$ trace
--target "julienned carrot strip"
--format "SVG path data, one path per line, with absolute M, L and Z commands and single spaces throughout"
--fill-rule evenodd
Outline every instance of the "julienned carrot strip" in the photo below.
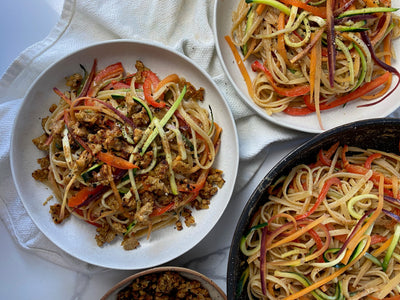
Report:
M 275 293 L 274 288 L 275 283 L 271 281 L 269 281 L 267 286 L 268 290 L 271 295 L 271 296 L 275 297 Z
M 368 8 L 369 7 L 378 7 L 378 4 L 373 0 L 366 0 L 364 1 Z
M 130 162 L 120 157 L 114 155 L 108 152 L 98 152 L 96 156 L 100 160 L 108 165 L 115 167 L 119 169 L 126 169 L 124 170 L 137 168 L 139 167 Z
M 322 216 L 310 223 L 306 226 L 300 229 L 294 233 L 270 245 L 267 249 L 268 250 L 278 247 L 288 242 L 292 241 L 302 235 L 306 232 L 320 224 L 328 218 L 328 215 L 322 215 Z
M 361 241 L 362 239 L 366 238 L 367 242 L 362 252 L 353 260 L 350 263 L 339 269 L 337 271 L 315 283 L 293 294 L 288 297 L 284 298 L 284 300 L 292 300 L 299 299 L 299 298 L 320 287 L 341 275 L 342 274 L 355 264 L 360 258 L 362 258 L 367 251 L 369 247 L 370 243 L 370 238 L 369 236 L 365 236 L 358 240 L 357 243 Z
M 317 258 L 322 258 L 323 253 L 328 249 L 331 241 L 331 236 L 330 238 L 329 232 L 325 225 L 321 224 L 316 225 L 325 232 L 324 233 L 326 237 L 325 243 L 322 243 L 322 242 L 318 235 L 313 229 L 310 229 L 306 232 L 311 235 L 313 239 L 315 239 L 317 245 L 320 241 L 320 247 L 317 246 L 318 250 L 309 255 L 300 258 L 295 260 L 289 261 L 274 261 L 268 262 L 269 265 L 274 266 L 297 266 L 309 261 L 313 260 Z M 300 225 L 304 227 L 304 224 Z
M 355 90 L 330 102 L 320 104 L 320 110 L 327 110 L 339 106 L 357 99 L 363 96 L 377 88 L 382 85 L 386 83 L 392 76 L 390 72 L 385 72 L 385 73 Z M 315 111 L 308 107 L 289 107 L 283 111 L 291 115 L 306 115 L 314 112 Z
M 58 88 L 54 87 L 53 90 L 58 96 L 59 96 L 67 103 L 71 106 L 71 101 L 65 94 L 61 92 Z
M 382 175 L 381 174 L 380 179 L 378 191 L 378 204 L 376 209 L 366 222 L 354 236 L 349 243 L 347 247 L 347 251 L 343 259 L 342 258 L 342 263 L 347 264 L 352 254 L 360 239 L 360 238 L 366 231 L 376 220 L 382 211 L 383 205 L 383 198 L 384 192 L 383 188 L 384 180 L 384 176 Z
M 387 240 L 378 248 L 371 253 L 372 255 L 377 256 L 384 252 L 390 245 L 393 238 L 393 236 L 392 236 Z
M 172 202 L 171 203 L 163 207 L 158 207 L 154 208 L 152 212 L 149 216 L 152 217 L 159 216 L 172 209 L 174 209 L 173 208 L 175 204 L 176 203 Z
M 264 4 L 258 4 L 257 8 L 256 9 L 257 14 L 260 15 L 261 15 L 266 7 L 266 5 Z
M 366 83 L 354 91 L 348 94 L 338 98 L 331 102 L 323 104 L 321 104 L 320 109 L 323 110 L 330 109 L 344 104 L 359 98 L 364 95 L 372 91 L 378 87 L 382 85 L 388 80 L 391 75 L 391 73 L 389 72 L 385 72 L 384 74 L 367 83 Z
M 283 33 L 278 35 L 277 40 L 278 51 L 287 65 L 291 65 L 287 56 L 287 52 L 285 46 L 284 35 Z M 285 26 L 285 14 L 282 12 L 280 12 L 278 19 L 278 25 L 277 23 L 278 28 L 278 32 L 280 30 L 283 30 Z
M 222 128 L 216 123 L 214 121 L 214 127 L 215 125 L 216 129 L 213 139 L 213 142 L 216 154 L 219 150 L 221 141 L 220 137 L 222 132 Z
M 230 36 L 225 36 L 225 40 L 226 40 L 234 56 L 235 60 L 244 79 L 250 96 L 252 99 L 254 96 L 254 94 L 250 77 L 246 69 L 238 51 L 237 50 Z
M 155 92 L 157 92 L 160 88 L 166 84 L 171 82 L 178 83 L 180 80 L 179 76 L 176 74 L 170 74 L 160 81 L 155 89 Z
M 302 2 L 299 0 L 279 0 L 283 3 L 301 8 L 307 11 L 312 13 L 313 15 L 318 16 L 322 18 L 326 18 L 326 8 L 324 7 L 318 7 L 312 6 Z
M 317 51 L 318 51 L 317 47 L 313 47 L 311 50 L 310 57 L 310 80 L 309 78 L 310 86 L 310 101 L 314 103 L 320 125 L 321 129 L 322 128 L 322 124 L 320 116 L 319 103 L 319 97 L 315 97 L 317 96 L 315 92 L 316 82 L 315 83 L 317 68 L 317 59 L 318 61 L 317 54 L 318 56 Z M 311 36 L 312 40 L 313 39 L 315 35 L 314 32 Z M 319 86 L 319 81 L 318 84 Z
M 247 53 L 243 59 L 243 61 L 246 61 L 251 54 L 252 54 L 257 44 L 257 40 L 255 39 L 251 39 L 248 47 Z

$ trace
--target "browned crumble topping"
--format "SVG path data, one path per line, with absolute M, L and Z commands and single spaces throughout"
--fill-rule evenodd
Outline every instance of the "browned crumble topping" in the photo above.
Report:
M 203 287 L 199 281 L 188 279 L 182 276 L 178 272 L 168 271 L 166 272 L 161 272 L 142 276 L 134 280 L 130 285 L 118 292 L 117 296 L 117 300 L 125 300 L 136 299 L 140 300 L 155 299 L 159 300 L 180 299 L 187 299 L 212 300 L 207 289 Z

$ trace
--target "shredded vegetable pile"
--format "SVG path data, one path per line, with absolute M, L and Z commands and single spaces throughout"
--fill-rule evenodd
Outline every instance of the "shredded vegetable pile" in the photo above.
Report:
M 50 186 L 59 203 L 51 206 L 50 212 L 55 222 L 60 223 L 71 214 L 97 227 L 96 241 L 99 246 L 113 241 L 116 236 L 123 236 L 123 249 L 130 250 L 139 246 L 138 237 L 165 226 L 174 224 L 178 230 L 183 229 L 183 220 L 187 227 L 195 223 L 191 208 L 208 209 L 212 197 L 223 184 L 222 171 L 212 168 L 220 145 L 222 128 L 214 121 L 212 111 L 201 107 L 205 94 L 204 88 L 196 89 L 192 84 L 176 74 L 171 74 L 162 79 L 140 61 L 136 62 L 134 73 L 128 73 L 120 62 L 110 65 L 98 71 L 95 59 L 90 73 L 82 66 L 84 74 L 75 74 L 67 78 L 68 92 L 54 88 L 54 92 L 59 96 L 59 104 L 50 107 L 51 115 L 42 121 L 44 133 L 33 141 L 38 148 L 46 152 L 47 156 L 39 160 L 41 168 L 32 174 L 34 178 Z
M 357 99 L 368 101 L 358 106 L 370 106 L 384 100 L 398 85 L 398 78 L 396 85 L 391 89 L 392 75 L 399 77 L 399 73 L 391 64 L 394 53 L 392 41 L 399 36 L 399 17 L 394 13 L 397 9 L 391 7 L 391 0 L 376 1 L 372 0 L 325 0 L 317 1 L 285 0 L 241 0 L 232 18 L 233 22 L 230 35 L 225 37 L 233 52 L 247 86 L 248 92 L 253 101 L 270 115 L 280 112 L 298 116 L 316 113 L 322 129 L 321 111 L 332 109 Z M 252 70 L 247 70 L 244 62 L 248 62 Z M 249 71 L 257 74 L 252 81 Z
M 295 166 L 290 173 L 280 178 L 269 187 L 268 198 L 252 218 L 250 226 L 241 240 L 240 248 L 245 257 L 247 267 L 239 283 L 238 293 L 246 293 L 250 299 L 317 299 L 322 300 L 345 299 L 400 299 L 400 156 L 397 154 L 336 144 L 327 149 L 321 149 L 316 162 L 308 165 L 303 164 Z

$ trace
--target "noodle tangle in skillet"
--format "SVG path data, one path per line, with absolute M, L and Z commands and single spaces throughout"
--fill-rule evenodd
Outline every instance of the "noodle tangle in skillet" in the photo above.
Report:
M 387 297 L 400 295 L 400 193 L 399 189 L 400 177 L 400 155 L 391 153 L 336 144 L 328 149 L 321 149 L 315 163 L 297 165 L 287 174 L 269 185 L 268 197 L 252 218 L 248 230 L 242 238 L 240 248 L 245 257 L 246 268 L 241 279 L 241 293 L 246 293 L 249 299 L 380 299 Z

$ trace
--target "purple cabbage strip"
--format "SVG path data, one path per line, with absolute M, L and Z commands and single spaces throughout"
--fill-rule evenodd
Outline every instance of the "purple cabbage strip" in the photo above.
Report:
M 355 0 L 350 0 L 341 7 L 335 10 L 333 14 L 335 18 L 336 17 L 338 16 L 342 13 L 348 10 L 352 4 L 353 4 Z
M 400 223 L 400 216 L 392 212 L 385 209 L 381 209 L 383 210 L 381 211 L 389 217 L 396 221 L 398 223 Z
M 352 238 L 357 232 L 360 228 L 365 220 L 371 213 L 375 211 L 375 209 L 371 209 L 373 210 L 370 210 L 366 213 L 360 219 L 356 225 L 353 229 L 350 235 L 346 240 L 337 254 L 337 256 L 340 256 L 346 248 Z
M 93 98 L 91 99 L 100 103 L 105 106 L 111 110 L 121 118 L 129 125 L 133 128 L 137 128 L 136 127 L 132 120 L 123 114 L 115 108 L 110 104 L 96 98 Z
M 336 55 L 335 34 L 334 23 L 334 18 L 333 9 L 335 5 L 335 0 L 327 0 L 327 41 L 328 59 L 329 79 L 330 85 L 333 89 L 334 85 L 334 75 L 335 71 Z
M 389 96 L 390 96 L 395 89 L 399 86 L 400 80 L 400 74 L 398 70 L 392 66 L 389 65 L 379 59 L 376 55 L 373 47 L 367 33 L 365 32 L 360 32 L 361 36 L 362 39 L 368 48 L 370 52 L 371 56 L 375 63 L 382 67 L 385 70 L 390 72 L 394 74 L 398 77 L 398 80 L 394 88 L 390 91 L 383 97 L 377 101 L 359 106 L 360 107 L 365 107 L 374 105 L 384 100 Z
M 95 76 L 97 65 L 97 59 L 94 59 L 94 61 L 92 67 L 92 68 L 86 81 L 85 82 L 84 87 L 83 87 L 81 92 L 78 97 L 78 98 L 81 97 L 86 96 L 90 86 Z

